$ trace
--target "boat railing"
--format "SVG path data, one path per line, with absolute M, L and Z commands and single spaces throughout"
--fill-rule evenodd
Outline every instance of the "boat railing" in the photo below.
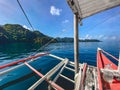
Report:
M 40 84 L 45 80 L 52 86 L 54 86 L 52 87 L 58 90 L 63 90 L 63 88 L 61 88 L 61 87 L 57 85 L 56 87 L 56 85 L 52 80 L 51 82 L 50 77 L 54 74 L 63 66 L 64 67 L 63 65 L 65 64 L 65 66 L 68 62 L 68 60 L 66 59 L 63 61 L 62 61 L 52 69 L 46 74 L 44 75 L 40 75 L 37 73 L 40 77 L 43 77 L 39 79 L 36 83 L 31 86 L 28 90 L 33 90 Z M 31 69 L 28 64 L 24 63 L 30 68 Z M 32 70 L 34 71 L 33 68 Z
M 1 69 L 5 69 L 4 68 L 7 70 L 2 70 L 4 71 L 0 72 L 0 76 L 8 73 L 25 65 L 27 66 L 34 72 L 39 76 L 41 77 L 39 80 L 30 87 L 29 86 L 28 90 L 33 90 L 44 81 L 48 82 L 48 84 L 49 90 L 52 90 L 49 88 L 53 88 L 57 90 L 64 90 L 63 88 L 55 83 L 59 77 L 63 78 L 72 83 L 75 84 L 75 80 L 73 80 L 62 74 L 63 70 L 66 69 L 70 71 L 75 72 L 75 70 L 73 69 L 75 64 L 74 62 L 70 61 L 66 58 L 62 58 L 52 54 L 48 53 L 39 53 L 33 56 L 30 56 L 27 58 L 21 60 L 15 61 L 15 63 L 14 62 L 1 66 Z M 43 56 L 47 56 L 46 55 L 56 59 L 60 60 L 60 63 L 58 64 L 52 69 L 44 75 L 38 71 L 33 67 L 30 65 L 31 62 L 36 61 L 39 57 Z M 57 72 L 57 74 L 53 80 L 51 82 L 50 78 Z M 79 64 L 79 67 L 81 68 L 85 67 L 81 64 Z M 18 65 L 14 65 L 14 64 L 18 63 L 16 64 Z M 71 67 L 66 66 L 68 65 Z M 73 68 L 71 68 L 72 66 Z
M 7 66 L 4 65 L 7 70 L 5 70 L 1 72 L 0 71 L 0 76 L 12 71 L 18 68 L 19 68 L 24 65 L 28 66 L 29 68 L 39 76 L 41 77 L 40 79 L 27 89 L 30 90 L 34 90 L 36 88 L 44 81 L 48 82 L 48 90 L 51 90 L 52 88 L 58 90 L 65 90 L 62 87 L 57 84 L 56 83 L 59 78 L 63 78 L 72 84 L 76 85 L 75 86 L 75 88 L 74 86 L 75 90 L 83 90 L 85 81 L 87 66 L 87 64 L 83 63 L 85 64 L 80 64 L 79 62 L 79 73 L 77 73 L 74 77 L 74 79 L 72 79 L 62 74 L 62 73 L 64 70 L 65 69 L 69 70 L 70 71 L 75 73 L 74 67 L 75 69 L 75 63 L 71 61 L 70 61 L 66 58 L 62 58 L 58 56 L 48 53 L 39 53 L 34 56 L 26 58 L 25 57 L 25 61 L 21 62 L 20 63 L 17 61 L 21 61 L 21 60 L 16 61 L 18 62 L 18 64 L 16 65 L 11 65 L 9 66 L 11 67 Z M 40 60 L 38 58 L 42 56 L 48 56 L 54 58 L 58 60 L 60 60 L 60 62 L 54 67 L 44 75 L 29 64 L 31 64 L 31 62 L 38 60 L 36 59 Z M 54 74 L 55 76 L 52 80 L 50 79 Z M 90 67 L 92 67 L 91 65 Z M 23 59 L 24 60 L 23 58 L 22 61 Z
M 102 49 L 102 52 L 113 58 L 114 60 L 118 61 L 120 60 L 111 54 Z
M 70 61 L 66 58 L 65 59 L 52 54 L 48 54 L 48 56 L 55 58 L 61 61 L 61 62 L 52 69 L 46 74 L 35 83 L 27 90 L 33 90 L 45 80 L 48 79 L 49 80 L 52 75 L 54 75 L 60 68 L 60 70 L 52 81 L 54 84 L 56 82 L 59 77 L 63 78 L 70 82 L 74 84 L 76 83 L 78 82 L 76 82 L 70 78 L 69 78 L 61 73 L 64 71 L 62 70 L 66 69 L 70 71 L 75 72 L 75 70 L 67 66 L 67 65 L 71 65 L 69 66 L 74 67 L 75 63 L 74 65 L 74 62 Z M 48 89 L 51 90 L 51 88 L 53 88 L 57 90 L 64 90 L 62 87 L 58 85 L 58 88 L 57 88 L 53 86 L 49 83 Z M 80 70 L 81 71 L 84 66 L 84 68 L 87 67 L 81 64 L 79 64 Z M 81 74 L 77 76 L 79 76 L 80 77 L 84 75 L 82 75 L 83 73 L 82 72 L 78 74 Z M 78 87 L 79 85 L 81 83 L 78 83 Z M 83 70 L 84 72 L 86 71 L 84 70 Z M 82 78 L 77 78 L 80 79 Z M 76 88 L 75 90 L 77 90 Z
M 111 54 L 100 48 L 98 48 L 98 52 L 99 51 L 102 53 L 104 53 L 112 58 L 117 61 L 118 61 L 118 71 L 120 71 L 120 59 L 116 58 L 116 57 Z M 106 65 L 109 66 L 109 69 L 111 65 Z M 120 58 L 120 54 L 119 57 Z
M 23 66 L 24 66 L 24 63 L 22 62 L 28 61 L 28 63 L 30 63 L 38 59 L 39 57 L 47 55 L 49 53 L 45 53 L 41 52 L 43 53 L 39 53 L 33 56 L 30 56 L 26 58 L 19 60 L 18 60 L 14 62 L 13 62 L 0 66 L 0 69 L 5 69 L 3 68 L 11 67 L 9 68 L 5 70 L 0 72 L 0 76 L 10 72 L 14 70 Z M 13 66 L 14 67 L 12 67 L 9 66 Z M 15 64 L 16 66 L 14 66 Z M 17 64 L 18 65 L 16 65 L 16 64 Z

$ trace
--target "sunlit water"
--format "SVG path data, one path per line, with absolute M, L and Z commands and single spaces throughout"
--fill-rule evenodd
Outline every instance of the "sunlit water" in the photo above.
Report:
M 36 82 L 39 78 L 36 74 L 31 71 L 28 67 L 24 66 L 22 66 L 22 67 L 2 76 L 0 76 L 0 90 L 25 90 L 27 89 Z M 40 46 L 38 44 L 22 43 L 17 43 L 15 44 L 4 44 L 0 45 L 0 65 L 1 65 L 14 61 L 19 60 L 19 59 L 27 57 L 27 56 L 35 54 L 35 53 Z M 79 57 L 81 63 L 86 62 L 91 65 L 97 66 L 96 65 L 96 56 L 97 48 L 99 47 L 110 53 L 118 58 L 120 49 L 120 44 L 118 41 L 117 43 L 113 42 L 89 42 L 85 43 L 80 43 L 79 46 L 80 47 L 79 52 L 80 52 Z M 42 50 L 43 51 L 47 51 L 58 56 L 65 58 L 67 58 L 72 61 L 74 60 L 73 45 L 73 43 L 53 43 L 51 44 Z M 52 68 L 57 64 L 58 64 L 59 60 L 57 60 L 47 56 L 37 59 L 39 60 L 29 63 L 42 73 L 44 74 Z M 44 82 L 44 83 L 36 88 L 36 90 L 47 90 L 47 87 L 44 87 L 48 84 Z M 1 71 L 3 71 L 2 69 Z

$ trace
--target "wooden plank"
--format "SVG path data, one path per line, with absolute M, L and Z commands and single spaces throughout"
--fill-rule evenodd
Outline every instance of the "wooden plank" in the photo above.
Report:
M 66 66 L 65 68 L 71 71 L 75 72 L 75 70 Z
M 120 0 L 67 0 L 68 3 L 73 12 L 74 13 L 78 13 L 79 17 L 78 15 L 79 19 L 78 17 L 79 21 L 80 21 L 80 20 L 93 15 L 101 12 L 115 7 L 120 6 Z
M 69 81 L 73 83 L 74 83 L 76 82 L 71 79 L 61 74 L 60 75 L 60 76 Z
M 79 73 L 75 75 L 75 90 L 80 90 L 82 77 L 82 71 L 80 67 Z
M 42 82 L 47 78 L 49 79 L 52 75 L 60 69 L 62 65 L 68 62 L 68 60 L 65 60 L 61 62 L 52 69 L 45 75 L 43 75 L 45 76 L 40 79 L 29 88 L 28 90 L 33 90 Z
M 30 65 L 26 62 L 23 63 L 27 66 L 39 76 L 43 78 L 45 76 L 42 74 Z M 52 86 L 56 89 L 59 90 L 65 90 L 62 88 L 58 85 L 50 80 L 46 78 L 45 80 Z M 33 90 L 33 89 L 32 88 L 32 90 Z

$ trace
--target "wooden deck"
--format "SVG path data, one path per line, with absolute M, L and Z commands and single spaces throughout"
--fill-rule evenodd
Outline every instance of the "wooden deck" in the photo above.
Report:
M 84 68 L 84 66 L 86 64 L 84 64 L 80 66 L 80 68 L 78 76 L 76 78 L 76 84 L 75 82 L 76 85 L 75 90 L 99 90 L 98 87 L 97 73 L 97 71 L 96 67 L 88 65 L 86 66 L 88 67 Z M 85 71 L 87 72 L 84 72 L 84 69 L 85 69 L 87 69 Z

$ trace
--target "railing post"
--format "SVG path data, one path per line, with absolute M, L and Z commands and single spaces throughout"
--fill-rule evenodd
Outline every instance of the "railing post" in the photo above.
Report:
M 48 87 L 48 90 L 52 90 L 52 88 L 50 84 Z
M 75 74 L 79 73 L 78 72 L 79 66 L 79 40 L 78 42 L 79 38 L 78 27 L 78 14 L 76 14 L 78 13 L 74 14 L 74 55 L 75 69 Z

